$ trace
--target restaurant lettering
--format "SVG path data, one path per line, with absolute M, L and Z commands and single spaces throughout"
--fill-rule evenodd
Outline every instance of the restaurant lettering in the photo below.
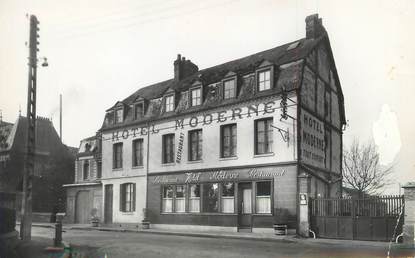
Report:
M 251 169 L 246 169 L 229 171 L 223 170 L 212 171 L 204 172 L 188 172 L 183 174 L 177 175 L 166 175 L 158 176 L 154 177 L 153 184 L 181 183 L 187 184 L 191 184 L 203 182 L 222 181 L 231 181 L 239 179 L 269 179 L 284 176 L 286 172 L 286 169 L 268 168 L 253 168 Z
M 254 117 L 260 115 L 264 115 L 274 113 L 277 108 L 276 105 L 278 104 L 274 101 L 271 101 L 260 104 L 254 104 L 246 106 L 246 111 L 244 114 L 242 109 L 238 107 L 230 110 L 224 110 L 212 113 L 206 113 L 200 116 L 191 116 L 190 118 L 186 118 L 176 119 L 174 124 L 175 130 L 182 129 L 186 126 L 193 128 L 201 125 L 205 126 L 214 123 L 223 123 L 227 121 L 231 121 L 239 119 Z M 112 132 L 112 141 L 118 141 L 123 139 L 134 138 L 144 136 L 148 134 L 155 134 L 159 132 L 159 127 L 158 129 L 154 123 L 148 127 L 138 127 L 129 129 L 125 129 L 117 131 Z M 261 105 L 263 108 L 259 109 Z
M 185 133 L 181 132 L 179 137 L 178 148 L 176 156 L 176 163 L 180 163 L 181 161 L 182 152 L 183 148 L 184 138 L 184 134 Z

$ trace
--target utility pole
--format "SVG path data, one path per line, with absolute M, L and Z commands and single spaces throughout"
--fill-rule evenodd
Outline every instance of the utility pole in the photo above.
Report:
M 37 64 L 37 54 L 38 50 L 37 45 L 39 44 L 38 39 L 38 25 L 39 23 L 35 15 L 30 15 L 29 56 L 29 60 L 28 65 L 29 69 L 28 76 L 28 85 L 27 108 L 27 121 L 28 125 L 27 129 L 26 152 L 23 179 L 23 185 L 22 208 L 21 213 L 22 213 L 20 229 L 20 236 L 22 240 L 31 240 L 32 214 L 32 178 L 34 174 L 35 152 L 35 138 L 36 134 L 35 130 L 36 122 L 36 86 Z
M 59 134 L 61 142 L 62 142 L 62 94 L 60 94 L 60 134 Z

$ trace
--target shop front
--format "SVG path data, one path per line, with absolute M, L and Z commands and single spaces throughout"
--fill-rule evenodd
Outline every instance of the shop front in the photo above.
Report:
M 242 231 L 243 230 L 260 232 L 272 230 L 275 218 L 279 214 L 278 210 L 285 210 L 288 215 L 286 219 L 289 227 L 295 228 L 296 220 L 297 170 L 297 165 L 286 165 L 236 168 L 227 168 L 206 170 L 163 173 L 149 175 L 148 190 L 148 217 L 153 228 L 192 228 L 204 230 Z

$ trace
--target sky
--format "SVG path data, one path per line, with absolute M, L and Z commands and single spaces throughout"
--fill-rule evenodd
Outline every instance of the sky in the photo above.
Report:
M 272 0 L 251 1 L 245 0 L 211 0 L 207 1 L 177 0 L 156 0 L 148 1 L 126 0 L 75 0 L 67 1 L 45 0 L 0 0 L 0 109 L 4 121 L 15 122 L 21 108 L 22 115 L 26 115 L 27 77 L 27 67 L 29 24 L 26 14 L 35 14 L 40 22 L 39 57 L 48 57 L 49 67 L 38 67 L 37 115 L 51 118 L 59 132 L 59 94 L 63 95 L 63 142 L 68 145 L 78 147 L 81 139 L 94 135 L 103 123 L 105 110 L 140 88 L 173 77 L 173 62 L 178 53 L 195 63 L 202 69 L 275 47 L 305 37 L 305 16 L 318 12 L 329 35 L 344 95 L 346 115 L 348 122 L 343 139 L 346 148 L 355 138 L 362 142 L 374 141 L 378 148 L 382 165 L 393 165 L 395 182 L 388 191 L 397 192 L 400 184 L 415 180 L 415 117 L 413 113 L 412 101 L 415 96 L 415 57 L 413 25 L 415 21 L 415 1 L 394 1 Z

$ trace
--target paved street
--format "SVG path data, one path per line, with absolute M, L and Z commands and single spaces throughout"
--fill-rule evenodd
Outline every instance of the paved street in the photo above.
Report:
M 124 258 L 131 257 L 346 257 L 386 257 L 387 251 L 387 244 L 374 246 L 359 244 L 361 245 L 350 246 L 346 241 L 341 244 L 329 243 L 319 243 L 305 240 L 301 240 L 293 242 L 284 241 L 259 241 L 236 239 L 210 238 L 138 233 L 114 232 L 75 230 L 68 230 L 64 235 L 64 241 L 71 243 L 74 247 L 76 254 L 74 257 L 85 257 L 92 258 L 106 256 L 111 258 L 116 257 Z M 50 228 L 33 227 L 33 241 L 39 243 L 52 243 L 54 230 Z M 395 247 L 392 251 L 391 257 L 413 257 L 415 254 L 407 249 L 401 249 L 399 250 Z M 35 257 L 52 257 L 52 256 L 38 252 Z M 31 255 L 35 255 L 34 251 Z

